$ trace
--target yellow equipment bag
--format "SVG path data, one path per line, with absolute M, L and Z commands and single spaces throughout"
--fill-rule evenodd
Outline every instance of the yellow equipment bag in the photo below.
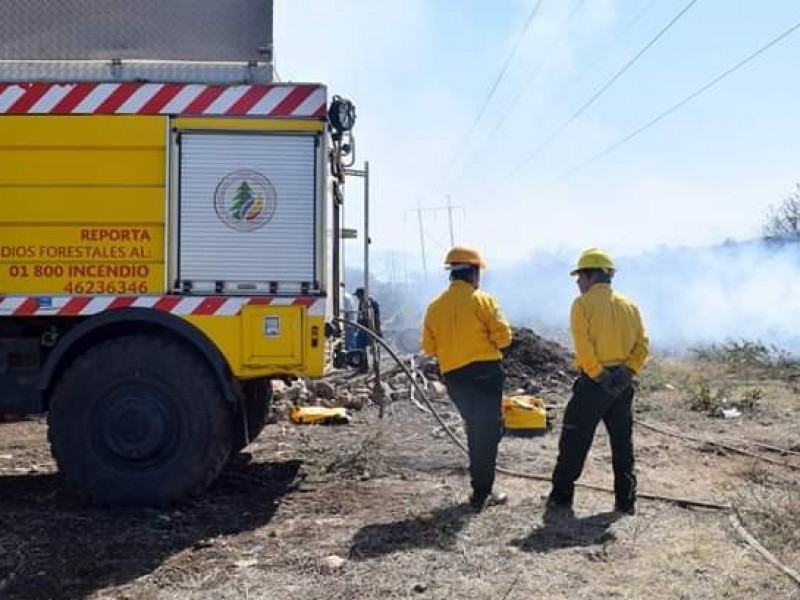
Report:
M 502 403 L 504 432 L 509 435 L 530 437 L 544 434 L 548 428 L 546 402 L 541 398 L 528 395 L 516 395 L 503 398 Z
M 317 406 L 294 406 L 290 412 L 290 420 L 296 424 L 346 424 L 351 422 L 351 417 L 344 407 L 333 407 L 333 408 Z

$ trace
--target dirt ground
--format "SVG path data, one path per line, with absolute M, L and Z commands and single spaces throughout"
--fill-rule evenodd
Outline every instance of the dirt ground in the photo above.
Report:
M 664 502 L 641 500 L 637 516 L 618 518 L 611 514 L 613 495 L 579 489 L 575 519 L 546 525 L 542 519 L 547 482 L 500 476 L 496 485 L 510 494 L 510 502 L 475 515 L 463 505 L 468 493 L 464 456 L 442 433 L 433 420 L 408 401 L 395 402 L 382 421 L 373 407 L 357 413 L 353 424 L 336 426 L 270 425 L 202 498 L 172 511 L 136 510 L 115 511 L 88 507 L 63 484 L 49 455 L 44 422 L 8 423 L 0 427 L 0 599 L 52 599 L 107 598 L 141 600 L 169 598 L 359 599 L 363 598 L 478 599 L 800 599 L 800 589 L 737 538 L 727 512 L 685 508 Z M 725 374 L 708 367 L 674 361 L 655 361 L 642 378 L 636 418 L 706 439 L 730 441 L 773 460 L 800 466 L 800 455 L 782 454 L 744 444 L 754 441 L 800 451 L 798 394 L 787 380 Z M 669 437 L 639 426 L 635 429 L 640 491 L 737 505 L 744 524 L 789 567 L 800 568 L 800 544 L 795 526 L 800 509 L 799 471 L 695 442 Z M 556 456 L 558 425 L 541 438 L 503 438 L 501 465 L 520 471 L 549 474 Z M 711 381 L 711 390 L 754 399 L 739 418 L 721 419 L 688 408 L 703 387 L 697 381 Z M 611 482 L 610 456 L 605 433 L 599 430 L 582 481 L 608 486 Z M 568 387 L 543 390 L 563 410 Z M 450 422 L 458 423 L 451 404 L 436 404 Z

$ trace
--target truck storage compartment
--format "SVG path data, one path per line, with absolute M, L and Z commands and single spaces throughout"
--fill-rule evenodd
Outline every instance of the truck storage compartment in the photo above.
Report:
M 318 139 L 316 135 L 187 132 L 180 135 L 179 239 L 177 288 L 187 290 L 215 290 L 219 293 L 294 293 L 315 291 L 321 279 L 317 263 L 317 224 L 318 196 L 317 166 Z
M 303 363 L 303 309 L 298 306 L 249 305 L 242 308 L 242 336 L 244 347 L 244 363 L 255 367 L 262 363 L 279 364 L 287 366 L 295 366 Z

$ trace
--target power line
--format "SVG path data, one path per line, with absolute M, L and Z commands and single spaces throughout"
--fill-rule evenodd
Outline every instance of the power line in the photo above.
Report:
M 544 0 L 538 0 L 528 17 L 525 24 L 516 41 L 511 52 L 507 58 L 484 101 L 481 106 L 469 132 L 470 135 L 479 121 L 497 89 L 509 66 L 513 58 L 517 52 L 525 35 L 539 10 L 540 7 Z
M 711 81 L 681 100 L 646 123 L 566 173 L 564 177 L 569 177 L 589 166 L 603 157 L 609 154 L 672 114 L 711 88 L 746 65 L 762 54 L 788 37 L 800 28 L 799 21 L 772 40 L 730 68 L 715 77 Z
M 522 87 L 514 98 L 510 106 L 501 114 L 500 118 L 494 125 L 490 131 L 488 136 L 483 143 L 483 147 L 487 146 L 493 139 L 508 116 L 509 116 L 524 93 L 539 74 L 550 56 L 555 50 L 566 33 L 571 23 L 579 8 L 584 4 L 585 0 L 577 0 L 556 36 L 551 43 Z M 471 164 L 467 161 L 458 172 L 460 174 Z
M 490 102 L 496 92 L 512 61 L 516 55 L 526 34 L 539 10 L 544 0 L 537 0 L 515 42 L 492 85 L 485 97 L 467 133 L 461 141 L 456 150 L 445 172 L 449 173 L 458 155 L 460 149 L 464 148 L 470 139 L 479 122 Z
M 493 127 L 485 141 L 484 145 L 488 144 L 492 139 L 506 119 L 512 112 L 518 102 L 539 74 L 549 58 L 562 40 L 579 8 L 584 4 L 585 0 L 577 0 L 567 18 L 556 36 L 537 65 L 515 97 L 508 109 L 504 111 L 497 123 Z
M 605 54 L 640 21 L 645 14 L 653 7 L 658 0 L 649 0 L 633 17 L 626 22 L 612 41 L 597 52 L 594 60 L 582 71 L 567 84 L 563 86 L 556 95 L 557 97 L 562 95 L 565 90 L 579 81 L 597 65 Z M 503 119 L 496 124 L 485 143 L 489 142 L 497 131 Z M 495 183 L 500 183 L 506 178 L 502 178 Z M 512 176 L 515 171 L 506 176 L 508 177 Z M 577 5 L 574 10 L 577 10 Z M 567 24 L 565 22 L 565 29 Z
M 700 0 L 690 0 L 655 36 L 584 103 L 567 119 L 563 122 L 528 155 L 513 168 L 506 177 L 506 179 L 511 177 L 521 168 L 538 156 L 591 106 L 601 97 L 651 48 Z
M 617 35 L 611 40 L 597 51 L 595 53 L 594 59 L 561 90 L 579 83 L 589 72 L 591 72 L 594 68 L 608 53 L 644 16 L 655 4 L 659 0 L 649 0 L 641 10 L 620 28 Z

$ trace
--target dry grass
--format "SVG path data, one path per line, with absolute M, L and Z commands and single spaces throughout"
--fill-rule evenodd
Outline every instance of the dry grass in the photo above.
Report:
M 328 461 L 323 470 L 329 474 L 337 474 L 342 477 L 348 478 L 367 479 L 384 474 L 386 470 L 384 457 L 387 451 L 383 427 L 376 427 L 374 431 L 370 431 L 357 442 L 354 448 L 338 448 L 328 454 Z
M 119 598 L 131 600 L 260 598 L 301 599 L 571 599 L 690 600 L 719 598 L 749 600 L 800 599 L 800 590 L 734 537 L 725 515 L 642 500 L 637 516 L 618 519 L 609 514 L 613 496 L 579 489 L 576 498 L 577 519 L 546 525 L 542 519 L 547 483 L 500 476 L 497 485 L 512 496 L 509 504 L 474 515 L 463 504 L 468 492 L 464 457 L 447 440 L 434 434 L 437 425 L 407 402 L 398 404 L 382 422 L 372 410 L 358 415 L 353 425 L 297 427 L 271 424 L 251 448 L 252 461 L 233 466 L 203 499 L 169 514 L 135 511 L 120 514 L 86 508 L 63 488 L 57 476 L 24 476 L 25 465 L 48 465 L 42 424 L 10 424 L 0 439 L 0 454 L 11 453 L 14 459 L 0 464 L 0 581 L 13 567 L 12 549 L 24 540 L 26 566 L 0 595 L 5 599 L 37 598 Z M 649 420 L 699 436 L 756 440 L 784 447 L 800 442 L 798 400 L 787 380 L 743 378 L 715 364 L 670 359 L 654 361 L 642 377 L 637 410 Z M 699 446 L 637 428 L 636 441 L 640 489 L 650 492 L 738 503 L 747 528 L 787 564 L 799 567 L 798 473 L 732 454 L 703 453 Z M 688 410 L 691 386 L 704 376 L 713 390 L 725 387 L 736 400 L 757 387 L 762 391 L 753 408 L 738 419 L 725 420 Z M 558 429 L 542 438 L 502 440 L 500 462 L 517 470 L 549 473 L 557 454 Z M 612 484 L 608 439 L 600 428 L 581 480 L 606 486 Z M 341 566 L 329 566 L 331 555 L 342 559 Z M 555 393 L 563 407 L 567 392 Z
M 750 484 L 737 493 L 735 501 L 740 518 L 753 535 L 768 549 L 797 569 L 800 556 L 800 490 L 797 485 L 797 481 L 778 480 L 769 470 L 757 467 L 749 470 Z
M 736 423 L 767 422 L 779 425 L 779 429 L 788 430 L 789 421 L 798 416 L 797 395 L 794 380 L 784 376 L 785 370 L 776 371 L 773 367 L 748 367 L 742 372 L 731 371 L 727 363 L 703 361 L 673 358 L 651 360 L 640 379 L 638 407 L 646 412 L 653 412 L 663 420 L 695 424 L 704 428 L 712 427 L 717 421 L 709 421 L 707 417 L 720 417 L 722 408 L 738 408 L 744 415 L 745 419 Z
M 785 350 L 773 345 L 768 345 L 760 341 L 742 340 L 732 340 L 721 344 L 712 344 L 693 348 L 691 352 L 702 363 L 716 364 L 724 367 L 727 371 L 738 374 L 747 378 L 751 377 L 784 380 L 800 372 L 800 361 Z

